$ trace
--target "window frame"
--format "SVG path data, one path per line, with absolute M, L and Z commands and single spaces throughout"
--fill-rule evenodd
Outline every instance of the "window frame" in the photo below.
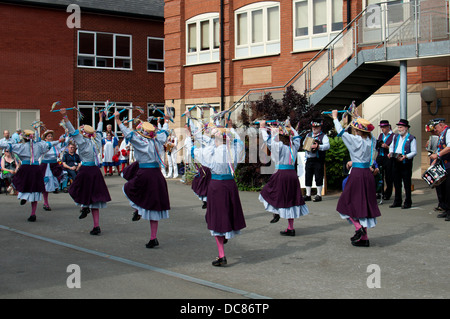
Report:
M 209 12 L 192 17 L 185 22 L 186 42 L 185 51 L 186 49 L 186 65 L 192 65 L 208 63 L 215 63 L 220 61 L 220 18 L 218 12 Z M 202 30 L 201 25 L 207 21 L 209 24 L 208 29 L 209 34 L 208 35 L 209 48 L 202 50 Z M 190 51 L 190 26 L 195 25 L 195 51 Z M 217 47 L 214 45 L 218 43 Z
M 76 63 L 78 68 L 105 69 L 120 70 L 133 71 L 132 58 L 132 35 L 126 34 L 103 32 L 92 31 L 84 30 L 78 30 L 77 35 L 77 61 Z M 97 54 L 97 35 L 100 34 L 112 35 L 112 41 L 113 39 L 112 48 L 112 56 L 100 55 Z M 94 54 L 84 53 L 80 53 L 80 35 L 81 33 L 94 35 Z M 117 37 L 124 37 L 129 38 L 129 56 L 123 56 L 117 55 Z M 112 67 L 108 66 L 98 66 L 98 59 L 112 59 Z M 121 67 L 117 67 L 115 62 L 119 60 L 129 60 L 129 68 Z M 86 65 L 80 64 L 79 59 L 81 58 L 93 59 L 95 65 Z
M 165 71 L 165 38 L 155 37 L 148 36 L 147 39 L 147 71 L 150 72 L 164 73 Z M 162 51 L 163 58 L 161 59 L 149 58 L 149 52 L 150 54 L 149 45 L 149 41 L 151 40 L 161 40 L 163 43 L 163 53 Z M 163 70 L 155 70 L 149 69 L 148 64 L 149 66 L 149 62 L 162 62 L 163 66 Z
M 247 5 L 234 11 L 235 28 L 234 33 L 235 39 L 235 59 L 242 59 L 267 56 L 273 55 L 277 55 L 281 53 L 281 17 L 280 2 L 270 1 L 264 1 Z M 278 17 L 278 21 L 275 22 L 278 29 L 278 37 L 272 40 L 269 40 L 269 10 L 277 7 Z M 254 13 L 259 11 L 262 11 L 261 22 L 262 20 L 262 40 L 257 42 L 253 42 L 254 30 L 253 24 L 254 22 Z M 242 31 L 238 22 L 241 15 L 246 15 L 246 30 Z M 240 34 L 246 34 L 246 43 L 238 43 L 240 38 Z
M 314 0 L 293 0 L 292 5 L 293 23 L 292 27 L 293 33 L 293 51 L 296 52 L 310 51 L 319 50 L 329 43 L 341 31 L 344 26 L 343 20 L 342 23 L 342 28 L 338 30 L 333 30 L 333 25 L 340 22 L 333 22 L 333 0 L 326 0 L 326 6 L 327 10 L 326 17 L 326 32 L 314 33 Z M 307 34 L 297 36 L 297 14 L 296 5 L 301 2 L 306 2 L 308 13 Z M 342 0 L 342 21 L 343 19 L 343 0 Z

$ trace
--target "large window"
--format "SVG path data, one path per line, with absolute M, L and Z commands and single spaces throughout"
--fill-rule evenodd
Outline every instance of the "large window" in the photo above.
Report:
M 241 58 L 254 57 L 267 55 L 280 54 L 280 10 L 278 2 L 259 2 L 242 7 L 235 11 L 236 30 L 235 31 L 236 45 L 235 58 Z
M 220 31 L 219 14 L 217 13 L 206 13 L 194 17 L 186 21 L 186 31 L 187 37 L 186 42 L 186 64 L 194 64 L 212 62 L 219 62 Z
M 34 121 L 39 120 L 39 111 L 33 110 L 28 110 L 6 109 L 0 109 L 0 129 L 2 134 L 0 138 L 3 138 L 3 130 L 9 130 L 11 136 L 14 132 L 15 134 L 16 129 L 21 128 L 22 130 L 29 129 L 33 130 L 31 125 Z
M 78 60 L 77 65 L 80 67 L 107 68 L 114 69 L 131 69 L 132 67 L 131 51 L 132 53 L 131 36 L 129 35 L 83 31 L 78 31 Z
M 148 55 L 147 60 L 148 58 L 147 65 L 147 71 L 160 72 L 164 72 L 165 69 L 164 64 L 164 39 L 160 38 L 148 37 L 147 40 Z
M 343 27 L 343 0 L 293 0 L 294 27 L 294 51 L 301 51 L 305 50 L 318 49 L 323 47 L 329 43 L 337 33 L 341 31 Z

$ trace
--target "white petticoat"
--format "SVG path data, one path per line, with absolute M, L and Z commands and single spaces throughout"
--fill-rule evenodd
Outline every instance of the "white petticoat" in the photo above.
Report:
M 227 239 L 231 239 L 232 238 L 236 235 L 240 235 L 241 233 L 241 231 L 240 230 L 236 231 L 232 231 L 224 233 L 217 232 L 212 230 L 210 230 L 211 236 L 223 236 Z
M 366 228 L 371 228 L 375 227 L 377 223 L 376 218 L 362 218 L 360 219 L 356 219 L 354 220 L 358 220 L 361 225 L 362 226 Z M 352 225 L 354 224 L 349 220 L 350 216 L 339 213 L 340 217 L 343 219 L 347 219 L 348 222 Z
M 138 213 L 143 219 L 148 220 L 158 221 L 162 219 L 168 219 L 169 217 L 169 210 L 158 211 L 145 209 L 139 206 L 130 200 L 127 196 L 124 191 L 124 187 L 122 188 L 123 192 L 129 201 L 132 208 L 136 209 Z
M 18 192 L 18 194 L 17 198 L 20 200 L 24 199 L 25 200 L 29 202 L 34 202 L 43 200 L 42 199 L 42 193 L 38 192 L 34 192 L 30 193 L 26 192 L 27 193 Z
M 260 202 L 263 203 L 265 210 L 280 215 L 281 218 L 288 219 L 298 218 L 305 215 L 309 214 L 309 210 L 306 204 L 305 205 L 295 206 L 287 208 L 278 208 L 274 207 L 267 202 L 260 194 L 259 197 Z

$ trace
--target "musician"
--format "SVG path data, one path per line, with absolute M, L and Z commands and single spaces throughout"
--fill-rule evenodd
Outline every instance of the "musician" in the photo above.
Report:
M 378 155 L 375 161 L 378 163 L 382 179 L 383 179 L 382 196 L 383 200 L 389 200 L 392 194 L 393 189 L 394 163 L 394 159 L 388 157 L 389 152 L 389 148 L 393 140 L 394 135 L 392 131 L 391 126 L 388 120 L 381 120 L 379 125 L 382 131 L 378 137 L 377 143 L 377 147 Z
M 326 151 L 330 148 L 329 138 L 322 131 L 323 119 L 313 119 L 311 123 L 312 132 L 308 133 L 306 137 L 310 137 L 314 139 L 314 143 L 312 144 L 311 151 L 306 151 L 305 180 L 306 192 L 305 201 L 311 201 L 311 196 L 312 180 L 314 175 L 317 190 L 317 194 L 313 201 L 316 202 L 323 200 L 321 196 L 322 192 L 324 175 L 324 168 Z M 303 144 L 305 145 L 306 138 Z
M 168 162 L 168 170 L 169 168 L 168 174 L 164 177 L 169 178 L 171 178 L 173 171 L 173 178 L 177 178 L 178 176 L 177 155 L 177 144 L 178 140 L 176 135 L 173 129 L 172 129 L 165 145 L 165 149 L 167 154 Z
M 443 118 L 433 119 L 434 125 L 434 131 L 439 134 L 439 138 L 437 152 L 430 155 L 430 160 L 433 160 L 432 165 L 437 165 L 439 160 L 443 166 L 448 174 L 450 174 L 450 148 L 449 144 L 450 140 L 450 131 Z M 437 215 L 438 218 L 445 218 L 445 221 L 450 221 L 450 178 L 447 176 L 446 180 L 443 183 L 436 187 L 441 195 L 442 203 L 444 207 L 442 207 L 445 211 Z
M 397 124 L 398 134 L 395 134 L 389 150 L 389 158 L 394 158 L 394 178 L 395 198 L 393 204 L 388 207 L 400 207 L 403 209 L 407 209 L 411 207 L 412 203 L 411 196 L 411 189 L 412 181 L 411 183 L 413 159 L 417 154 L 417 147 L 416 138 L 407 131 L 410 127 L 408 120 L 402 119 Z M 405 189 L 405 200 L 402 206 L 402 182 Z

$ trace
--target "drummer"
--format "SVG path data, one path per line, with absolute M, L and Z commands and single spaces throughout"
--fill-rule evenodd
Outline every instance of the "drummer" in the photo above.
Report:
M 431 155 L 430 154 L 430 160 L 434 161 L 430 164 L 435 165 L 439 162 L 443 165 L 447 173 L 447 175 L 450 174 L 450 148 L 449 144 L 450 140 L 450 131 L 443 118 L 432 119 L 434 126 L 434 131 L 439 135 L 439 139 L 438 143 L 437 152 Z M 444 211 L 436 216 L 439 218 L 445 218 L 445 221 L 450 221 L 450 178 L 447 177 L 443 183 L 436 187 L 441 195 L 442 202 Z

